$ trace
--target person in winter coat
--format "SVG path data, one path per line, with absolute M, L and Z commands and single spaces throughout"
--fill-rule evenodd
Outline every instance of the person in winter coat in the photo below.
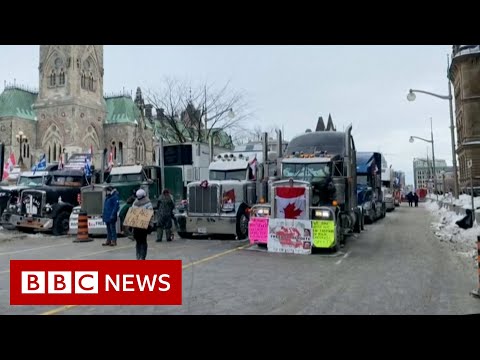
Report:
M 137 260 L 146 260 L 148 246 L 147 241 L 147 237 L 149 233 L 153 230 L 153 215 L 149 224 L 148 229 L 133 228 L 133 236 L 136 241 L 136 254 Z M 133 208 L 141 208 L 153 210 L 152 204 L 150 200 L 146 195 L 146 193 L 143 189 L 139 189 L 136 193 L 136 199 L 132 205 Z
M 119 195 L 116 189 L 109 185 L 106 189 L 106 196 L 103 209 L 102 218 L 103 221 L 106 225 L 107 229 L 107 238 L 106 242 L 101 245 L 105 246 L 117 246 L 117 234 L 116 230 L 117 214 L 119 210 Z
M 413 201 L 415 205 L 415 207 L 418 207 L 418 203 L 419 199 L 418 194 L 415 192 L 413 195 Z
M 172 238 L 172 217 L 173 211 L 175 207 L 172 197 L 168 189 L 164 189 L 160 197 L 158 202 L 157 227 L 157 237 L 156 241 L 161 243 L 163 236 L 164 229 L 166 233 L 166 240 L 171 242 Z
M 406 197 L 407 197 L 408 203 L 409 203 L 409 207 L 412 207 L 413 199 L 414 196 L 413 196 L 412 192 L 409 192 Z

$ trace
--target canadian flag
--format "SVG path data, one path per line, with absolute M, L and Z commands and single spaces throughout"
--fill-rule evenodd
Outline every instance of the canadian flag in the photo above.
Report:
M 275 197 L 277 210 L 276 211 L 276 218 L 295 219 L 308 219 L 305 209 L 306 203 L 305 188 L 301 187 L 278 187 L 276 190 L 276 195 Z
M 13 152 L 11 152 L 9 158 L 5 163 L 4 167 L 3 180 L 7 179 L 10 173 L 13 169 L 16 164 L 16 161 L 15 156 Z

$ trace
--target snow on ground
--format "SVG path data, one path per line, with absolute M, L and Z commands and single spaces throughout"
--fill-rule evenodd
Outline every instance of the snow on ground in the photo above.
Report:
M 438 201 L 443 201 L 444 203 L 448 203 L 453 204 L 457 206 L 462 207 L 465 209 L 471 209 L 472 207 L 471 196 L 465 194 L 459 195 L 459 199 L 455 199 L 453 196 L 446 194 L 448 195 L 438 195 Z M 474 204 L 475 208 L 476 208 L 480 207 L 480 197 L 476 196 L 478 197 L 474 197 Z M 436 200 L 437 200 L 437 195 L 435 195 L 429 194 L 428 196 L 427 194 L 427 199 Z
M 465 215 L 458 215 L 454 212 L 448 210 L 444 208 L 440 208 L 437 202 L 428 200 L 425 202 L 425 206 L 434 216 L 435 220 L 431 225 L 435 235 L 441 242 L 448 242 L 452 244 L 453 248 L 460 256 L 475 257 L 477 252 L 476 247 L 477 236 L 480 235 L 480 226 L 476 221 L 472 228 L 464 230 L 457 226 L 455 222 L 463 218 Z

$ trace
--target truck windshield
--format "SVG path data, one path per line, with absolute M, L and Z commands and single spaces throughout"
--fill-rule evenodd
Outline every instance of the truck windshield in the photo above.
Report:
M 331 168 L 330 163 L 283 163 L 283 169 L 282 176 L 285 178 L 292 178 L 296 180 L 311 181 L 320 181 L 326 178 L 331 175 Z
M 25 185 L 30 186 L 43 185 L 43 176 L 29 177 L 24 176 L 20 176 L 19 180 L 18 181 L 18 185 Z
M 242 170 L 221 171 L 215 170 L 211 170 L 210 173 L 210 180 L 237 180 L 241 181 L 246 179 L 246 174 L 247 176 L 246 170 L 242 169 Z
M 117 174 L 111 175 L 107 178 L 106 182 L 108 183 L 112 183 L 133 182 L 139 182 L 144 181 L 144 179 L 143 174 L 139 173 L 140 174 Z
M 50 185 L 55 186 L 82 186 L 83 181 L 83 177 L 69 176 L 53 176 L 52 180 Z

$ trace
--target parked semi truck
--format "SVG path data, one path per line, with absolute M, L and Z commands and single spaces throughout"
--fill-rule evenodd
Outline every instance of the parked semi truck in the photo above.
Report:
M 378 152 L 357 152 L 357 200 L 363 211 L 365 218 L 365 222 L 370 224 L 385 216 L 386 212 L 386 207 L 383 197 L 381 177 L 382 169 L 382 154 Z
M 354 232 L 360 232 L 362 227 L 362 213 L 357 206 L 356 185 L 356 152 L 351 124 L 344 133 L 333 130 L 308 132 L 294 138 L 289 143 L 284 157 L 281 162 L 281 180 L 274 181 L 270 187 L 271 210 L 270 219 L 285 219 L 308 220 L 323 222 L 328 222 L 333 225 L 334 236 L 322 240 L 323 234 L 319 235 L 311 246 L 315 248 L 331 248 L 338 250 L 345 241 L 345 237 Z
M 88 233 L 94 235 L 107 235 L 106 226 L 102 219 L 103 208 L 106 195 L 106 188 L 111 185 L 118 191 L 120 199 L 120 205 L 117 224 L 117 233 L 123 233 L 125 230 L 122 225 L 128 209 L 131 205 L 127 200 L 132 196 L 135 191 L 141 188 L 145 190 L 155 209 L 158 207 L 158 202 L 161 192 L 161 172 L 158 166 L 127 165 L 121 166 L 113 167 L 104 182 L 100 184 L 92 184 L 82 187 L 79 201 L 79 205 L 74 208 L 69 218 L 69 234 L 77 234 L 78 228 L 78 215 L 81 210 L 86 211 L 88 218 Z
M 249 209 L 258 202 L 268 202 L 268 196 L 267 192 L 269 179 L 277 174 L 277 168 L 278 160 L 281 156 L 281 145 L 278 152 L 269 151 L 268 134 L 265 133 L 261 142 L 256 142 L 244 145 L 231 152 L 224 152 L 215 156 L 209 166 L 208 179 L 192 182 L 187 185 L 187 211 L 177 214 L 178 232 L 180 237 L 190 237 L 194 235 L 232 235 L 239 239 L 245 239 L 248 235 Z M 282 144 L 281 131 L 278 131 L 278 143 Z

